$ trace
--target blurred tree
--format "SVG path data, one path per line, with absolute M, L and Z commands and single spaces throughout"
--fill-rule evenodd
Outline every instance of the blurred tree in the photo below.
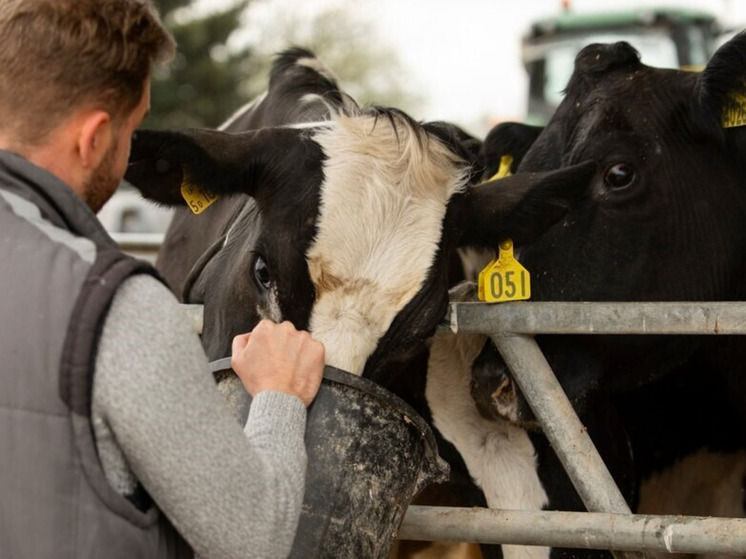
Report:
M 156 70 L 152 81 L 151 112 L 143 126 L 153 128 L 173 128 L 199 126 L 216 127 L 240 107 L 266 89 L 269 69 L 276 53 L 290 46 L 297 45 L 312 49 L 338 77 L 343 88 L 359 102 L 395 106 L 411 112 L 420 100 L 409 83 L 401 78 L 405 74 L 396 54 L 377 37 L 371 22 L 360 17 L 365 2 L 337 4 L 304 12 L 293 1 L 267 0 L 235 0 L 226 7 L 215 11 L 213 2 L 186 0 L 155 0 L 167 27 L 171 30 L 178 44 L 178 55 L 169 67 Z M 200 9 L 200 5 L 209 6 L 211 11 Z
M 244 86 L 244 91 L 252 97 L 266 88 L 268 71 L 276 52 L 293 45 L 303 46 L 312 50 L 336 75 L 343 89 L 349 93 L 361 104 L 368 103 L 398 107 L 417 116 L 417 108 L 422 102 L 422 96 L 415 92 L 415 86 L 405 78 L 408 73 L 401 63 L 396 53 L 378 35 L 373 23 L 367 16 L 376 12 L 372 0 L 359 0 L 355 3 L 345 2 L 327 2 L 325 7 L 304 12 L 291 0 L 271 2 L 256 2 L 256 8 L 265 8 L 263 15 L 253 22 L 250 18 L 247 26 L 249 42 L 260 65 L 260 71 L 250 76 Z M 252 16 L 253 4 L 248 15 Z
M 231 34 L 240 26 L 240 17 L 251 0 L 238 0 L 225 8 L 202 15 L 196 15 L 189 8 L 192 0 L 155 0 L 165 24 L 173 34 L 178 46 L 176 58 L 168 67 L 157 69 L 153 77 L 151 95 L 151 112 L 144 125 L 153 128 L 170 128 L 200 126 L 214 127 L 227 118 L 239 106 L 245 102 L 240 86 L 243 80 L 255 71 L 251 50 L 248 46 L 238 49 L 226 47 Z

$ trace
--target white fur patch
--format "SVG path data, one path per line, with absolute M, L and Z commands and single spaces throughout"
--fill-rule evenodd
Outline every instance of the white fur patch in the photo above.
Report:
M 281 126 L 281 128 L 298 129 L 307 129 L 325 127 L 334 127 L 334 121 L 326 120 L 321 121 L 303 122 L 289 124 Z
M 315 241 L 306 252 L 310 276 L 316 290 L 316 299 L 310 321 L 310 329 L 316 338 L 325 344 L 327 363 L 358 375 L 362 373 L 366 361 L 397 314 L 421 288 L 432 265 L 441 237 L 442 224 L 450 197 L 466 185 L 466 169 L 459 159 L 437 140 L 417 136 L 412 126 L 396 115 L 396 128 L 388 118 L 365 115 L 335 116 L 336 126 L 316 132 L 312 138 L 321 145 L 326 157 Z
M 239 109 L 235 112 L 224 122 L 218 127 L 218 130 L 224 130 L 243 115 L 249 112 L 266 98 L 268 92 L 266 91 Z
M 266 307 L 257 304 L 256 309 L 257 314 L 263 319 L 267 319 L 280 324 L 284 319 L 279 303 L 279 295 L 277 291 L 277 287 L 273 285 L 268 293 L 268 303 Z
M 520 510 L 541 510 L 549 501 L 538 477 L 535 450 L 525 430 L 506 422 L 488 420 L 480 416 L 470 393 L 471 366 L 486 341 L 486 336 L 469 334 L 437 334 L 433 339 L 428 369 L 426 397 L 431 410 L 434 424 L 446 439 L 457 448 L 475 482 L 483 489 L 489 508 Z M 503 545 L 504 559 L 548 559 L 550 547 Z
M 322 104 L 326 104 L 325 100 L 321 95 L 314 93 L 310 93 L 304 95 L 300 97 L 299 101 L 304 104 L 313 104 L 317 103 Z

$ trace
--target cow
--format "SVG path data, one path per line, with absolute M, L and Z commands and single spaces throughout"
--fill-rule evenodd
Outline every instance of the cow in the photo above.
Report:
M 721 47 L 700 73 L 652 68 L 641 63 L 637 51 L 626 43 L 588 45 L 579 53 L 561 105 L 541 133 L 515 124 L 495 132 L 494 145 L 515 146 L 532 134 L 536 139 L 522 152 L 509 154 L 521 161 L 516 174 L 556 171 L 590 159 L 597 164 L 589 196 L 576 201 L 562 219 L 519 253 L 522 264 L 533 274 L 532 298 L 543 301 L 739 301 L 746 296 L 746 118 L 746 35 L 742 32 Z M 711 452 L 735 452 L 739 464 L 733 477 L 740 480 L 746 446 L 746 344 L 736 336 L 536 336 L 540 346 L 582 420 L 598 419 L 599 409 L 613 410 L 625 433 L 619 444 L 632 446 L 635 483 L 661 475 L 663 469 L 705 449 Z M 488 366 L 474 366 L 471 388 L 483 416 L 530 426 L 535 418 L 496 352 L 489 350 Z M 614 457 L 600 449 L 608 465 L 614 466 Z M 637 500 L 634 492 L 627 495 L 634 509 Z M 494 162 L 506 152 L 489 154 Z M 689 508 L 686 513 L 709 514 Z
M 261 318 L 291 321 L 297 328 L 310 330 L 326 347 L 327 364 L 370 379 L 389 389 L 425 382 L 427 342 L 446 312 L 452 258 L 459 246 L 492 247 L 508 236 L 519 245 L 533 240 L 563 215 L 572 201 L 583 194 L 596 165 L 584 162 L 558 172 L 528 174 L 475 185 L 483 168 L 474 154 L 478 146 L 455 127 L 444 122 L 420 123 L 393 107 L 361 106 L 338 88 L 332 74 L 308 50 L 292 49 L 280 55 L 272 68 L 268 91 L 217 130 L 138 131 L 134 138 L 126 178 L 149 199 L 179 208 L 157 260 L 162 273 L 184 302 L 204 304 L 203 345 L 211 361 L 229 355 L 232 336 L 251 329 Z M 225 378 L 220 386 L 235 384 L 236 378 Z M 191 216 L 187 204 L 201 213 Z

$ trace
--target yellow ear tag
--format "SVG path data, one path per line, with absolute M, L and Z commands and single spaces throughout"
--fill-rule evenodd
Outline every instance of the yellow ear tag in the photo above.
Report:
M 506 177 L 512 175 L 510 170 L 513 162 L 513 158 L 510 154 L 501 156 L 500 165 L 498 171 L 490 178 L 488 182 Z
M 511 301 L 526 300 L 530 298 L 530 274 L 513 256 L 513 243 L 510 239 L 500 243 L 498 258 L 488 265 L 479 275 L 478 294 L 479 300 L 493 303 Z
M 185 173 L 181 187 L 181 191 L 182 195 L 192 212 L 196 215 L 200 214 L 216 201 L 219 197 L 219 196 L 203 190 L 191 183 L 187 175 Z
M 722 119 L 723 128 L 738 127 L 746 125 L 746 97 L 744 94 L 737 92 L 731 92 L 727 98 L 723 108 Z
M 513 256 L 513 242 L 509 239 L 500 243 L 498 257 L 490 262 L 480 273 L 478 279 L 478 297 L 480 301 L 493 302 L 501 302 L 523 300 L 530 299 L 530 274 Z M 501 157 L 499 170 L 489 181 L 500 179 L 512 175 L 510 170 L 514 158 L 508 154 Z

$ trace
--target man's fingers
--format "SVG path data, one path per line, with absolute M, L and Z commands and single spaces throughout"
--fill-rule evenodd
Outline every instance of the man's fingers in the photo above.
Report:
M 251 335 L 251 331 L 250 333 L 241 334 L 234 337 L 232 344 L 232 354 L 236 355 L 234 354 L 241 352 L 245 348 L 248 343 L 249 339 Z

